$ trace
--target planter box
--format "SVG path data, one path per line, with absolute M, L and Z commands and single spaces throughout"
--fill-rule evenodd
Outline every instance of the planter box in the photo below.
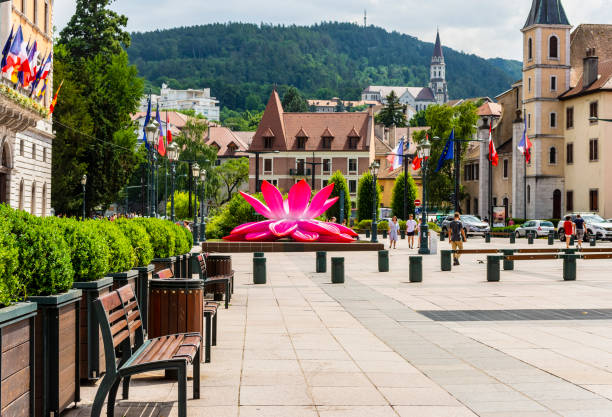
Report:
M 152 263 L 154 267 L 154 272 L 158 272 L 161 270 L 169 268 L 174 272 L 175 271 L 175 267 L 176 257 L 172 256 L 173 257 L 163 258 L 156 258 L 152 260 Z
M 139 273 L 134 269 L 125 272 L 115 273 L 110 273 L 105 276 L 113 278 L 113 290 L 117 289 L 128 284 L 132 286 L 135 294 L 138 295 L 138 288 L 137 281 Z
M 74 282 L 73 288 L 82 290 L 82 294 L 80 316 L 80 378 L 83 379 L 95 380 L 99 379 L 106 369 L 103 342 L 95 314 L 92 304 L 94 300 L 110 292 L 113 284 L 113 278 L 106 277 L 99 280 L 88 282 Z
M 79 348 L 81 290 L 73 289 L 65 293 L 49 296 L 38 296 L 28 298 L 38 304 L 38 313 L 36 317 L 35 356 L 36 363 L 35 384 L 35 408 L 37 416 L 57 416 L 71 404 L 80 401 Z
M 148 294 L 149 280 L 152 279 L 152 275 L 155 267 L 151 264 L 143 267 L 135 267 L 134 270 L 138 271 L 137 288 L 136 294 L 141 312 L 141 318 L 143 325 L 143 330 L 147 333 L 148 325 L 148 321 L 149 299 Z
M 35 366 L 34 341 L 35 317 L 37 313 L 37 304 L 30 302 L 16 304 L 0 309 L 0 351 L 1 355 L 0 376 L 0 415 L 5 417 L 28 416 L 32 417 L 35 415 L 34 408 L 34 389 L 33 389 Z

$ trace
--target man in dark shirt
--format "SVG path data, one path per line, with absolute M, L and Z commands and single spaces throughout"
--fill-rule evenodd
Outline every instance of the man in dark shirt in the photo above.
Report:
M 584 223 L 584 219 L 581 218 L 580 214 L 577 214 L 575 219 L 574 222 L 576 231 L 577 245 L 578 248 L 581 248 L 585 233 Z
M 460 220 L 460 214 L 456 211 L 454 215 L 454 219 L 449 225 L 450 230 L 449 237 L 449 242 L 451 245 L 451 249 L 455 251 L 463 249 L 463 243 L 466 239 L 465 231 L 462 223 Z M 460 254 L 454 252 L 454 265 L 459 265 L 459 260 Z

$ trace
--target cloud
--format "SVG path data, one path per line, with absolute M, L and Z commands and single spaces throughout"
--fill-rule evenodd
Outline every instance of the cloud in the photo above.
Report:
M 434 42 L 436 27 L 440 28 L 441 38 L 444 46 L 485 57 L 499 57 L 520 59 L 522 45 L 520 32 L 531 6 L 531 0 L 518 0 L 510 2 L 502 0 L 330 0 L 258 0 L 255 7 L 253 0 L 228 0 L 211 2 L 198 0 L 136 0 L 118 0 L 111 5 L 113 9 L 129 17 L 129 31 L 144 31 L 217 22 L 237 21 L 241 22 L 308 25 L 324 21 L 347 21 L 363 24 L 363 11 L 367 10 L 367 23 L 410 35 L 429 42 Z M 575 25 L 582 23 L 607 23 L 612 21 L 612 11 L 609 0 L 563 0 L 563 4 L 571 23 Z M 55 25 L 61 30 L 75 10 L 74 0 L 55 0 Z

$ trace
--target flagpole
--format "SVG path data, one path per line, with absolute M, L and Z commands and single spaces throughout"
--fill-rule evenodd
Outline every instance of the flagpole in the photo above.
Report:
M 455 176 L 454 181 L 455 179 L 454 192 L 454 211 L 458 213 L 460 209 L 459 204 L 459 185 L 460 163 L 460 159 L 461 145 L 459 141 L 454 141 L 455 150 L 454 155 L 454 166 Z
M 491 152 L 492 134 L 491 136 L 492 124 L 493 118 L 491 117 L 489 121 L 490 125 L 490 131 L 488 147 L 489 170 L 488 183 L 489 181 L 488 188 L 488 213 L 489 223 L 491 227 L 492 225 L 492 168 L 492 156 Z

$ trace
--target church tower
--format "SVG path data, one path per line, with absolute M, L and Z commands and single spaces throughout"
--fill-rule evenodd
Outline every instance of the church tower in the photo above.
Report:
M 564 154 L 563 124 L 565 116 L 562 103 L 556 98 L 570 87 L 570 33 L 571 27 L 560 0 L 533 0 L 531 9 L 525 25 L 521 30 L 523 34 L 523 77 L 522 84 L 524 117 L 528 135 L 533 145 L 530 162 L 527 166 L 527 184 L 526 188 L 527 208 L 527 218 L 559 218 L 561 214 L 563 190 L 563 164 L 561 159 Z
M 444 58 L 439 34 L 439 30 L 438 30 L 430 66 L 430 80 L 429 87 L 432 91 L 435 97 L 437 104 L 442 104 L 448 102 L 448 97 L 447 84 L 445 78 L 445 62 Z

